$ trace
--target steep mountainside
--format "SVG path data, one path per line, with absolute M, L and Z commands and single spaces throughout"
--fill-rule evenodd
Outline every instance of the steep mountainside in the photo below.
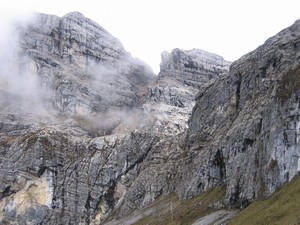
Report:
M 196 99 L 196 103 L 188 123 L 187 135 L 177 144 L 182 147 L 182 155 L 176 159 L 175 191 L 184 201 L 179 201 L 174 197 L 162 198 L 147 208 L 117 222 L 133 221 L 137 224 L 220 224 L 227 223 L 236 212 L 231 209 L 242 209 L 256 200 L 263 200 L 269 197 L 286 183 L 291 181 L 300 171 L 299 125 L 300 63 L 300 19 L 290 27 L 283 30 L 269 39 L 261 46 L 231 64 L 229 73 L 217 78 L 213 84 L 200 91 Z M 245 210 L 233 223 L 238 224 L 299 224 L 299 208 L 298 204 L 299 192 L 297 187 L 293 187 L 299 179 L 287 185 L 269 200 L 255 203 Z M 217 190 L 224 185 L 226 189 L 222 201 L 218 200 L 218 196 L 223 196 Z M 211 190 L 215 191 L 215 199 L 210 197 Z M 195 213 L 204 218 L 195 220 Z M 204 212 L 211 215 L 203 217 Z M 227 207 L 231 211 L 224 211 Z M 262 205 L 271 208 L 263 208 Z
M 269 39 L 261 46 L 231 64 L 219 56 L 197 49 L 186 51 L 175 49 L 170 53 L 162 53 L 161 73 L 156 77 L 148 66 L 125 51 L 121 43 L 101 27 L 78 12 L 74 12 L 61 17 L 51 15 L 37 14 L 27 23 L 19 23 L 7 33 L 13 36 L 1 50 L 0 101 L 0 224 L 174 224 L 175 219 L 180 224 L 206 224 L 229 221 L 237 212 L 224 209 L 240 209 L 247 206 L 256 199 L 261 199 L 269 196 L 285 183 L 290 181 L 300 170 L 299 152 L 300 78 L 300 21 Z M 213 217 L 202 217 L 209 213 L 213 213 Z
M 187 128 L 187 121 L 195 104 L 194 100 L 199 88 L 206 87 L 227 71 L 229 63 L 218 56 L 198 50 L 187 51 L 176 50 L 168 55 L 183 62 L 196 62 L 193 68 L 181 65 L 175 78 L 172 71 L 164 71 L 156 79 L 148 66 L 138 60 L 131 57 L 123 48 L 119 41 L 99 26 L 79 13 L 73 12 L 61 18 L 52 15 L 36 14 L 28 24 L 19 24 L 13 32 L 17 36 L 14 51 L 8 58 L 3 57 L 1 80 L 1 100 L 0 149 L 1 153 L 0 196 L 0 223 L 15 224 L 98 224 L 102 221 L 123 216 L 154 201 L 161 195 L 172 193 L 177 185 L 175 177 L 178 170 L 177 161 L 184 157 L 183 135 Z M 168 61 L 168 66 L 174 67 L 179 63 Z M 164 61 L 161 68 L 166 68 Z M 181 58 L 176 57 L 178 51 Z M 7 49 L 3 48 L 2 53 Z
M 258 197 L 268 196 L 284 183 L 289 181 L 300 171 L 299 150 L 299 108 L 300 48 L 300 21 L 298 20 L 290 27 L 282 31 L 268 40 L 254 51 L 244 56 L 232 64 L 228 75 L 220 78 L 198 98 L 189 122 L 189 127 L 187 139 L 188 152 L 194 159 L 186 174 L 192 174 L 194 184 L 198 184 L 202 188 L 215 185 L 220 182 L 225 182 L 227 186 L 227 203 L 231 205 L 244 206 Z M 199 190 L 193 189 L 185 192 L 186 196 L 195 194 Z
M 72 12 L 60 18 L 52 15 L 37 14 L 32 17 L 28 24 L 21 24 L 11 32 L 10 36 L 17 36 L 19 43 L 9 43 L 15 47 L 6 46 L 1 50 L 2 55 L 8 54 L 1 68 L 7 74 L 2 74 L 3 84 L 0 90 L 11 94 L 26 97 L 35 104 L 46 102 L 49 107 L 45 110 L 50 109 L 60 114 L 69 115 L 87 114 L 104 112 L 112 108 L 130 108 L 139 105 L 138 88 L 155 78 L 149 66 L 138 60 L 133 58 L 124 49 L 120 42 L 101 27 L 78 12 Z M 26 93 L 22 90 L 23 86 L 28 89 Z M 11 64 L 9 68 L 6 64 Z M 32 107 L 28 110 L 32 112 Z
M 224 71 L 228 71 L 230 63 L 224 59 L 220 56 L 197 49 L 189 50 L 185 51 L 178 49 L 173 49 L 172 53 L 164 52 L 162 54 L 162 61 L 160 71 L 160 76 L 165 76 L 165 75 L 176 78 L 176 80 L 180 81 L 186 84 L 200 88 L 205 87 L 212 83 L 216 75 L 224 73 Z

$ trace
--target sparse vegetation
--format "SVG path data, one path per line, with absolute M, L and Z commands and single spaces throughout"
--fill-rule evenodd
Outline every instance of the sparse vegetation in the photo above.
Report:
M 281 189 L 266 200 L 258 201 L 253 203 L 239 214 L 236 218 L 231 221 L 230 225 L 266 225 L 296 225 L 300 224 L 300 175 L 297 175 L 292 181 L 284 185 Z
M 299 65 L 294 69 L 290 70 L 287 74 L 284 75 L 282 79 L 279 87 L 276 94 L 279 99 L 285 101 L 289 99 L 292 95 L 294 93 L 295 93 L 300 90 L 300 65 Z
M 271 159 L 271 161 L 269 165 L 269 170 L 272 171 L 277 167 L 278 167 L 278 163 L 277 160 Z
M 188 200 L 180 200 L 177 196 L 173 194 L 168 196 L 163 197 L 148 207 L 152 207 L 154 212 L 150 215 L 146 216 L 133 224 L 136 225 L 187 225 L 191 224 L 200 218 L 211 213 L 221 209 L 223 206 L 222 202 L 224 198 L 226 192 L 225 185 L 221 185 L 217 187 L 209 190 L 205 192 L 200 195 Z M 213 205 L 218 205 L 218 207 L 214 207 Z

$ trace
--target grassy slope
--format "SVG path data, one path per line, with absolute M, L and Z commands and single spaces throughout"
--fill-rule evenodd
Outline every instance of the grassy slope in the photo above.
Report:
M 174 195 L 171 195 L 164 197 L 151 205 L 150 207 L 156 208 L 154 213 L 150 215 L 146 216 L 133 224 L 138 225 L 187 225 L 191 224 L 198 219 L 215 211 L 220 210 L 220 208 L 217 209 L 210 206 L 214 203 L 221 203 L 224 198 L 226 190 L 224 184 L 213 189 L 209 190 L 198 196 L 186 201 L 180 200 Z M 158 211 L 158 207 L 161 207 Z
M 138 214 L 144 215 L 133 224 L 136 225 L 190 225 L 198 219 L 221 209 L 222 209 L 222 202 L 224 198 L 226 190 L 225 186 L 221 185 L 189 200 L 179 200 L 176 195 L 169 195 L 161 198 L 146 208 L 144 214 L 142 209 Z M 237 215 L 230 223 L 230 225 L 300 225 L 300 174 L 290 182 L 286 184 L 278 191 L 269 198 L 264 200 L 257 200 Z M 212 207 L 216 202 L 219 207 Z M 146 211 L 152 212 L 147 214 Z
M 255 225 L 290 225 L 300 224 L 300 175 L 298 175 L 290 182 L 286 184 L 277 192 L 267 199 L 262 201 L 257 201 L 253 203 L 239 214 L 236 218 L 231 221 L 230 225 Z

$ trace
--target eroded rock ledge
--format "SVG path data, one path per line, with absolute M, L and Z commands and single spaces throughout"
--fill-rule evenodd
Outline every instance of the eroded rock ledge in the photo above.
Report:
M 161 71 L 157 78 L 141 61 L 132 58 L 123 48 L 119 41 L 94 22 L 75 12 L 60 18 L 55 16 L 39 14 L 28 26 L 17 28 L 21 35 L 20 44 L 10 62 L 22 62 L 9 68 L 8 72 L 19 73 L 24 70 L 28 79 L 22 82 L 34 81 L 27 91 L 6 87 L 19 87 L 5 76 L 1 76 L 0 89 L 1 102 L 0 145 L 0 222 L 10 224 L 97 224 L 120 218 L 148 205 L 163 195 L 175 193 L 181 198 L 190 198 L 221 184 L 226 188 L 226 197 L 221 204 L 233 207 L 244 207 L 256 198 L 269 195 L 284 183 L 290 181 L 299 171 L 299 121 L 300 21 L 271 38 L 263 45 L 231 64 L 221 57 L 199 50 L 184 51 L 177 49 L 162 55 Z M 32 98 L 36 92 L 39 98 Z
M 222 58 L 213 54 L 205 53 L 206 60 L 201 61 L 201 50 L 193 50 L 192 60 L 197 59 L 194 69 L 198 71 L 192 78 L 202 82 L 191 83 L 191 72 L 189 66 L 174 62 L 178 67 L 175 77 L 172 70 L 161 73 L 156 78 L 147 65 L 132 57 L 124 49 L 119 41 L 98 25 L 75 11 L 61 18 L 51 15 L 37 14 L 27 26 L 19 26 L 17 30 L 20 37 L 15 56 L 9 59 L 11 63 L 18 62 L 8 71 L 18 74 L 23 70 L 25 75 L 32 78 L 23 83 L 30 87 L 25 95 L 18 89 L 12 91 L 5 86 L 1 88 L 0 133 L 1 167 L 0 204 L 0 221 L 11 224 L 98 224 L 113 217 L 120 217 L 128 214 L 155 201 L 160 196 L 174 192 L 179 181 L 177 177 L 180 161 L 186 157 L 184 141 L 187 122 L 195 102 L 195 98 L 200 88 L 206 89 L 217 77 L 223 76 L 226 72 L 226 68 L 218 69 Z M 180 62 L 190 57 L 190 52 L 182 50 Z M 10 81 L 5 77 L 1 77 L 5 82 Z M 12 82 L 10 86 L 17 87 L 16 83 Z M 210 67 L 205 66 L 209 60 Z

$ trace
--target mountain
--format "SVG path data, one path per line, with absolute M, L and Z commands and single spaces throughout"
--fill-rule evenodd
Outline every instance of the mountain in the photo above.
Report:
M 16 23 L 7 33 L 8 41 L 1 43 L 0 108 L 0 220 L 2 224 L 174 224 L 176 219 L 179 224 L 201 224 L 207 221 L 229 221 L 241 210 L 257 200 L 268 197 L 299 173 L 298 125 L 299 103 L 300 21 L 269 39 L 261 46 L 231 64 L 220 56 L 197 49 L 189 50 L 174 49 L 171 53 L 163 52 L 160 72 L 156 77 L 148 65 L 130 55 L 119 41 L 96 23 L 76 11 L 61 17 L 36 13 L 28 23 Z
M 245 206 L 259 196 L 269 196 L 284 183 L 289 181 L 299 172 L 298 123 L 299 87 L 298 82 L 299 76 L 300 42 L 300 21 L 296 21 L 291 27 L 287 28 L 268 40 L 261 46 L 232 63 L 229 74 L 219 79 L 198 98 L 189 122 L 187 144 L 190 148 L 189 154 L 197 155 L 200 150 L 202 159 L 204 154 L 213 160 L 212 167 L 207 160 L 208 169 L 204 174 L 210 174 L 215 178 L 203 177 L 197 172 L 197 178 L 194 182 L 202 182 L 205 187 L 223 180 L 227 183 L 227 194 L 228 204 Z M 194 158 L 195 165 L 206 165 L 201 158 L 199 162 Z M 199 170 L 198 166 L 194 170 Z
M 14 43 L 14 53 L 7 49 L 11 56 L 5 61 L 14 62 L 20 62 L 18 66 L 11 66 L 14 68 L 2 68 L 7 73 L 13 73 L 13 77 L 5 76 L 3 81 L 9 84 L 3 91 L 15 91 L 11 94 L 24 95 L 32 100 L 32 95 L 40 95 L 39 100 L 52 106 L 51 110 L 64 115 L 90 114 L 96 112 L 104 112 L 111 108 L 131 108 L 138 105 L 138 87 L 146 84 L 155 77 L 149 66 L 139 60 L 132 57 L 123 47 L 120 41 L 111 35 L 96 23 L 77 12 L 73 12 L 66 15 L 61 18 L 51 15 L 37 14 L 32 17 L 28 24 L 20 24 L 11 35 L 16 35 L 19 43 Z M 20 93 L 21 86 L 28 86 L 28 93 Z M 22 80 L 22 75 L 27 78 Z
M 228 70 L 228 63 L 218 56 L 202 52 L 206 58 L 196 54 L 197 50 L 187 52 L 176 50 L 169 54 L 170 60 L 166 63 L 162 63 L 162 67 L 179 65 L 171 60 L 180 52 L 182 61 L 195 64 L 195 68 L 187 67 L 182 64 L 175 78 L 172 71 L 155 76 L 148 66 L 125 51 L 121 43 L 101 27 L 78 12 L 73 12 L 61 17 L 36 13 L 28 23 L 17 23 L 12 33 L 16 37 L 13 43 L 14 49 L 10 57 L 3 59 L 1 82 L 1 164 L 1 222 L 11 224 L 95 224 L 106 219 L 110 219 L 112 214 L 126 215 L 136 209 L 149 204 L 161 195 L 173 192 L 176 184 L 169 184 L 175 171 L 173 164 L 184 150 L 177 148 L 177 135 L 181 135 L 187 128 L 187 121 L 191 113 L 199 87 L 208 85 Z M 191 75 L 199 67 L 205 72 Z M 11 52 L 11 48 L 7 49 L 3 48 L 2 53 Z M 202 76 L 201 82 L 190 80 Z M 210 63 L 210 68 L 203 67 L 205 63 Z M 224 63 L 224 67 L 218 66 Z

